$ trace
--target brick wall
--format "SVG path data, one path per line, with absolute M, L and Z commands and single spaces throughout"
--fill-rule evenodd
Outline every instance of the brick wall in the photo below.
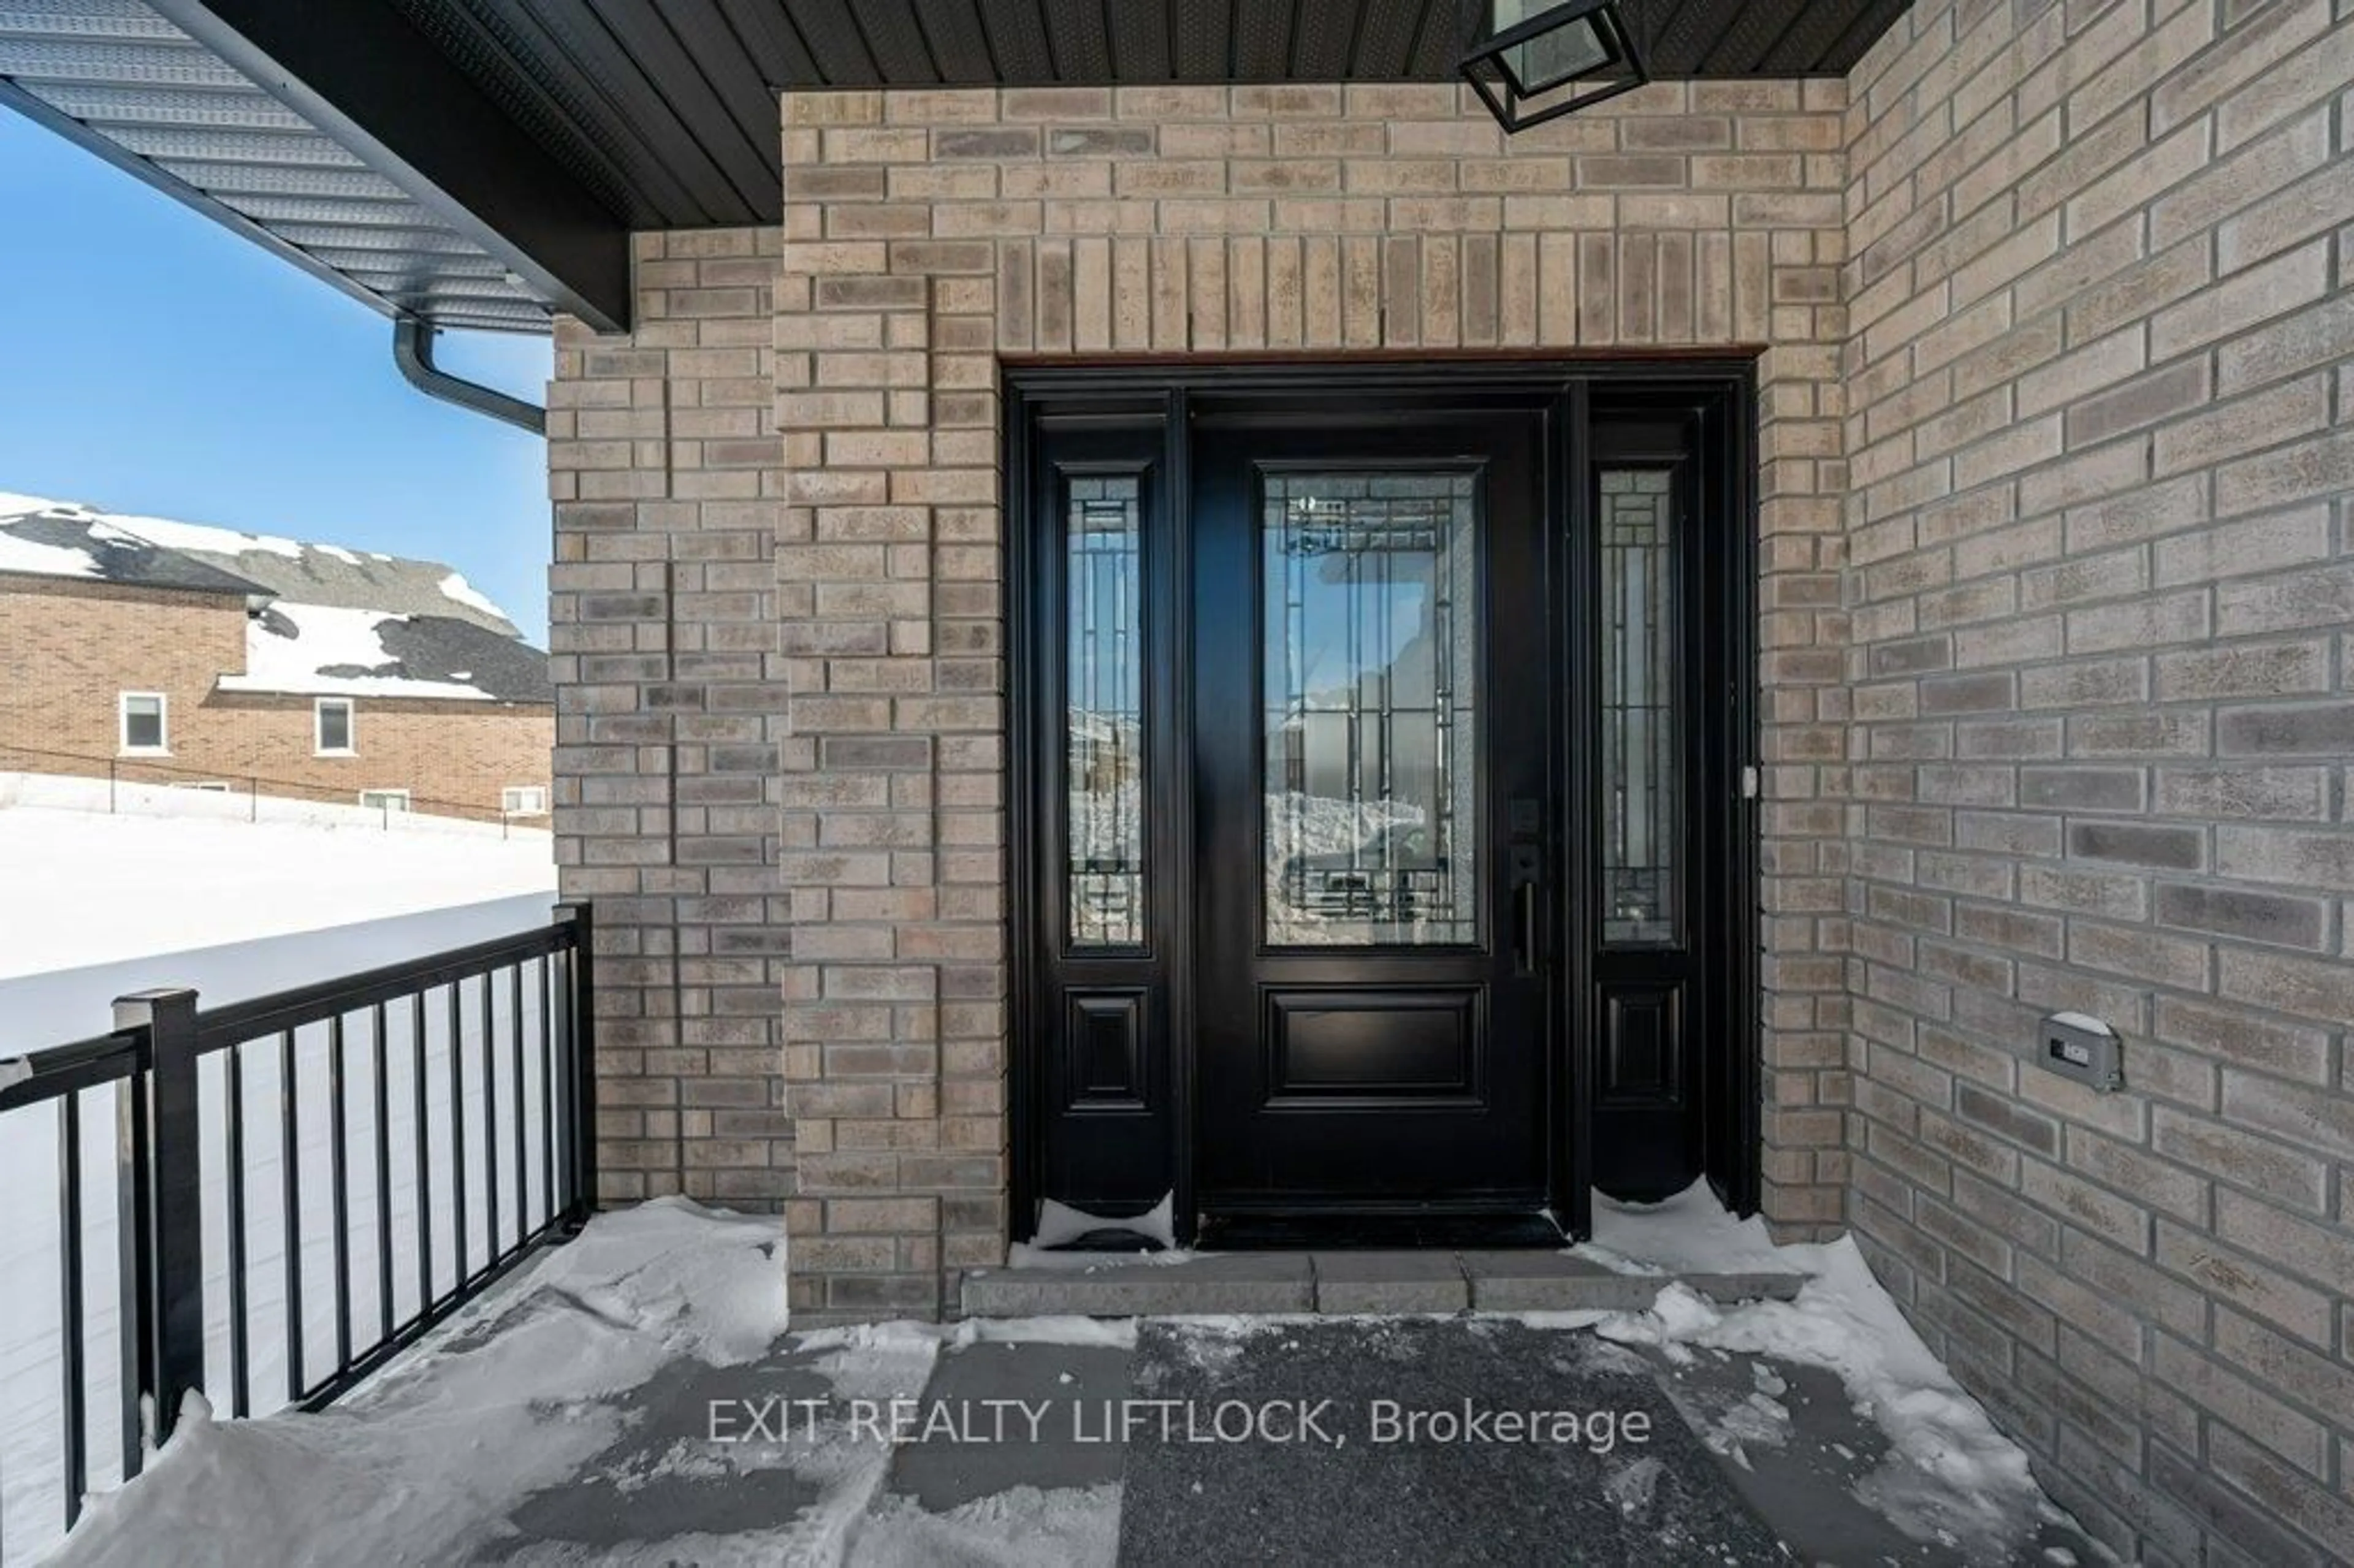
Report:
M 355 803 L 360 789 L 408 789 L 423 810 L 429 799 L 495 814 L 504 787 L 549 784 L 553 719 L 546 706 L 368 697 L 355 698 L 355 757 L 316 757 L 312 698 L 216 691 L 218 676 L 244 672 L 247 619 L 241 598 L 27 577 L 0 577 L 0 768 L 100 774 L 119 751 L 118 702 L 122 692 L 159 693 L 166 696 L 168 757 L 122 759 L 122 777 L 158 782 L 261 778 L 262 791 Z M 12 747 L 67 756 L 45 758 L 9 751 Z
M 0 577 L 0 744 L 107 758 L 119 750 L 118 697 L 125 690 L 162 693 L 175 731 L 201 705 L 221 673 L 244 668 L 246 620 L 243 599 L 14 575 Z
M 557 553 L 551 578 L 551 673 L 557 688 L 555 833 L 564 895 L 598 900 L 599 1196 L 616 1202 L 683 1192 L 742 1207 L 778 1206 L 790 1192 L 793 1149 L 782 1111 L 779 1024 L 795 885 L 778 851 L 783 757 L 797 746 L 784 725 L 790 607 L 807 602 L 776 577 L 781 445 L 772 430 L 776 381 L 771 302 L 782 235 L 777 230 L 732 229 L 638 238 L 639 329 L 631 339 L 603 338 L 560 324 L 547 426 Z
M 2354 1069 L 2348 894 L 2354 892 L 2347 767 L 2354 744 L 2351 393 L 2354 389 L 2354 24 L 2323 0 L 2035 5 L 1919 0 L 1850 79 L 1848 579 L 1854 711 L 1843 769 L 1855 1080 L 1853 1228 L 1925 1336 L 2037 1456 L 2058 1493 L 2129 1558 L 2281 1563 L 2321 1561 L 2354 1542 Z M 2126 1091 L 2097 1096 L 2028 1062 L 2039 1016 L 2065 1007 L 2104 1017 L 2125 1035 Z
M 1003 709 L 998 381 L 1002 356 L 1753 346 L 1761 350 L 1767 755 L 1768 1213 L 1797 1228 L 1837 1220 L 1845 1176 L 1844 973 L 1817 938 L 1843 911 L 1820 842 L 1842 824 L 1815 787 L 1845 739 L 1839 603 L 1843 90 L 1832 81 L 1666 84 L 1506 143 L 1486 113 L 1450 88 L 981 90 L 810 95 L 786 102 L 784 230 L 641 236 L 639 331 L 626 342 L 567 333 L 559 349 L 551 450 L 558 512 L 559 853 L 567 895 L 601 897 L 608 1192 L 778 1196 L 793 1222 L 795 1306 L 818 1315 L 938 1310 L 949 1269 L 1001 1259 L 1006 1234 Z

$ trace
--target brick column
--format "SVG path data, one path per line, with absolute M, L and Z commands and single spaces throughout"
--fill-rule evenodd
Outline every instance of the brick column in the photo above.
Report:
M 598 901 L 599 1195 L 618 1202 L 675 1192 L 735 1204 L 775 1204 L 789 1189 L 793 1150 L 777 1075 L 777 991 L 788 941 L 774 820 L 783 700 L 770 675 L 779 635 L 772 557 L 779 450 L 771 418 L 772 283 L 780 236 L 742 228 L 637 238 L 638 330 L 628 339 L 601 338 L 564 323 L 550 395 L 549 449 L 557 535 L 551 582 L 551 670 L 558 690 L 554 819 L 562 895 Z

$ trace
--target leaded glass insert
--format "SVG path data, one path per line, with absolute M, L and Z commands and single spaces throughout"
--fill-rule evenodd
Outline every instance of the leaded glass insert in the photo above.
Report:
M 1266 939 L 1274 946 L 1464 945 L 1478 940 L 1475 702 L 1479 630 L 1477 602 L 1478 494 L 1474 474 L 1389 472 L 1268 474 L 1263 491 Z
M 1676 825 L 1681 820 L 1680 716 L 1676 710 L 1678 625 L 1671 472 L 1656 469 L 1604 470 L 1600 482 L 1603 779 L 1606 793 L 1603 858 L 1605 940 L 1617 944 L 1674 941 L 1681 916 Z
M 1142 814 L 1142 671 L 1139 480 L 1133 475 L 1071 475 L 1065 480 L 1066 623 L 1067 931 L 1072 948 L 1131 947 L 1143 944 L 1145 855 Z

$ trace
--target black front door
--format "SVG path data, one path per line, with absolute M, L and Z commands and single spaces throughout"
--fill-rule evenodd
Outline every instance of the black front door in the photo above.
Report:
M 1752 730 L 1755 513 L 1748 477 L 1755 411 L 1742 366 L 1518 365 L 1032 369 L 1008 381 L 1014 743 L 1005 780 L 1012 818 L 1013 1234 L 1027 1235 L 1044 1199 L 1116 1217 L 1173 1204 L 1177 1236 L 1214 1245 L 1547 1240 L 1586 1226 L 1591 1192 L 1657 1199 L 1705 1173 L 1736 1210 L 1754 1207 L 1757 1168 L 1755 813 Z M 985 652 L 992 630 L 978 597 L 960 652 Z
M 1543 916 L 1551 796 L 1544 414 L 1527 410 L 1358 409 L 1196 422 L 1193 457 L 1196 1185 L 1204 1216 L 1535 1213 L 1546 1202 L 1550 974 Z

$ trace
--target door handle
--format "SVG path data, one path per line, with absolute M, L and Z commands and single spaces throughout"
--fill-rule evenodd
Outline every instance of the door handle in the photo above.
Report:
M 1525 975 L 1535 973 L 1538 944 L 1538 893 L 1542 879 L 1542 856 L 1535 844 L 1512 844 L 1510 858 L 1510 885 L 1512 896 L 1513 955 L 1515 974 Z

